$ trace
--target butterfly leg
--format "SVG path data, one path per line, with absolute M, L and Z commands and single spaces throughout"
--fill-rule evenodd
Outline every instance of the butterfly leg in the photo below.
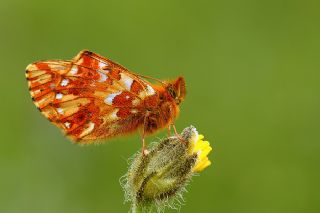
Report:
M 172 125 L 175 135 L 181 142 L 186 144 L 187 142 L 186 143 L 185 139 L 183 139 L 181 135 L 178 133 L 174 124 L 172 124 Z
M 176 136 L 180 134 L 178 133 L 174 124 L 172 124 L 174 132 Z
M 167 133 L 169 138 L 171 135 L 171 124 L 169 124 L 167 128 Z
M 145 132 L 146 126 L 146 122 L 148 114 L 149 113 L 147 113 L 144 118 L 144 122 L 142 132 L 142 154 L 144 155 L 146 155 L 150 152 L 146 149 L 145 138 L 145 134 L 146 130 Z
M 142 150 L 141 151 L 143 155 L 147 155 L 149 153 L 147 149 L 146 150 L 145 139 L 145 135 L 143 130 L 142 137 Z

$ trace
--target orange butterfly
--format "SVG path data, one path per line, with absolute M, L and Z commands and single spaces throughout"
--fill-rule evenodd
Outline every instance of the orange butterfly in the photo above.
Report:
M 160 129 L 165 128 L 169 130 L 179 112 L 179 105 L 184 98 L 186 93 L 184 77 L 180 77 L 173 81 L 169 82 L 164 82 L 157 80 L 161 84 L 155 85 L 141 78 L 152 78 L 139 75 L 129 71 L 122 66 L 93 52 L 83 50 L 72 60 L 52 60 L 36 62 L 27 66 L 26 71 L 26 77 L 28 82 L 30 93 L 35 104 L 42 113 L 47 118 L 66 133 L 71 139 L 79 143 L 91 143 L 99 140 L 106 139 L 133 132 L 141 128 L 142 132 L 143 149 L 144 147 L 144 137 Z

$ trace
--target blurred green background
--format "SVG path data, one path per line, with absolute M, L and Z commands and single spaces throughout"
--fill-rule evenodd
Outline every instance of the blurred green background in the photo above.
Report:
M 113 140 L 105 145 L 81 147 L 70 143 L 61 132 L 42 116 L 31 101 L 24 75 L 26 64 L 43 59 L 70 59 L 83 49 L 88 49 L 115 60 L 133 71 L 162 79 L 170 79 L 182 74 L 186 78 L 188 94 L 181 108 L 181 114 L 176 123 L 179 130 L 193 123 L 211 143 L 215 151 L 209 156 L 214 164 L 192 180 L 185 195 L 186 204 L 181 207 L 181 212 L 236 212 L 240 213 L 295 212 L 320 212 L 320 170 L 319 99 L 320 35 L 320 1 L 283 1 L 279 0 L 263 1 L 246 0 L 242 1 L 177 1 L 173 0 L 151 1 L 144 0 L 94 1 L 39 1 L 0 0 L 1 111 L 0 176 L 0 212 L 7 213 L 47 213 L 128 212 L 129 204 L 123 204 L 123 193 L 119 185 L 119 179 L 126 171 L 128 158 L 141 147 L 138 135 Z

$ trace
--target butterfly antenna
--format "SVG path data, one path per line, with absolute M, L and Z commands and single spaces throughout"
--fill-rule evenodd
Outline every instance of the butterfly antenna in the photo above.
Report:
M 139 74 L 136 74 L 140 77 L 143 77 L 144 78 L 153 80 L 158 82 L 164 85 L 165 85 L 167 84 L 163 81 L 159 79 L 152 77 Z

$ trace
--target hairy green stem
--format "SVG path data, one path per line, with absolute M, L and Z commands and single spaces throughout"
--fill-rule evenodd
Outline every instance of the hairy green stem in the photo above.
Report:
M 133 203 L 132 206 L 132 213 L 150 213 L 148 212 L 152 213 L 151 212 L 152 207 L 150 206 L 146 206 L 144 207 L 140 205 L 137 205 Z

